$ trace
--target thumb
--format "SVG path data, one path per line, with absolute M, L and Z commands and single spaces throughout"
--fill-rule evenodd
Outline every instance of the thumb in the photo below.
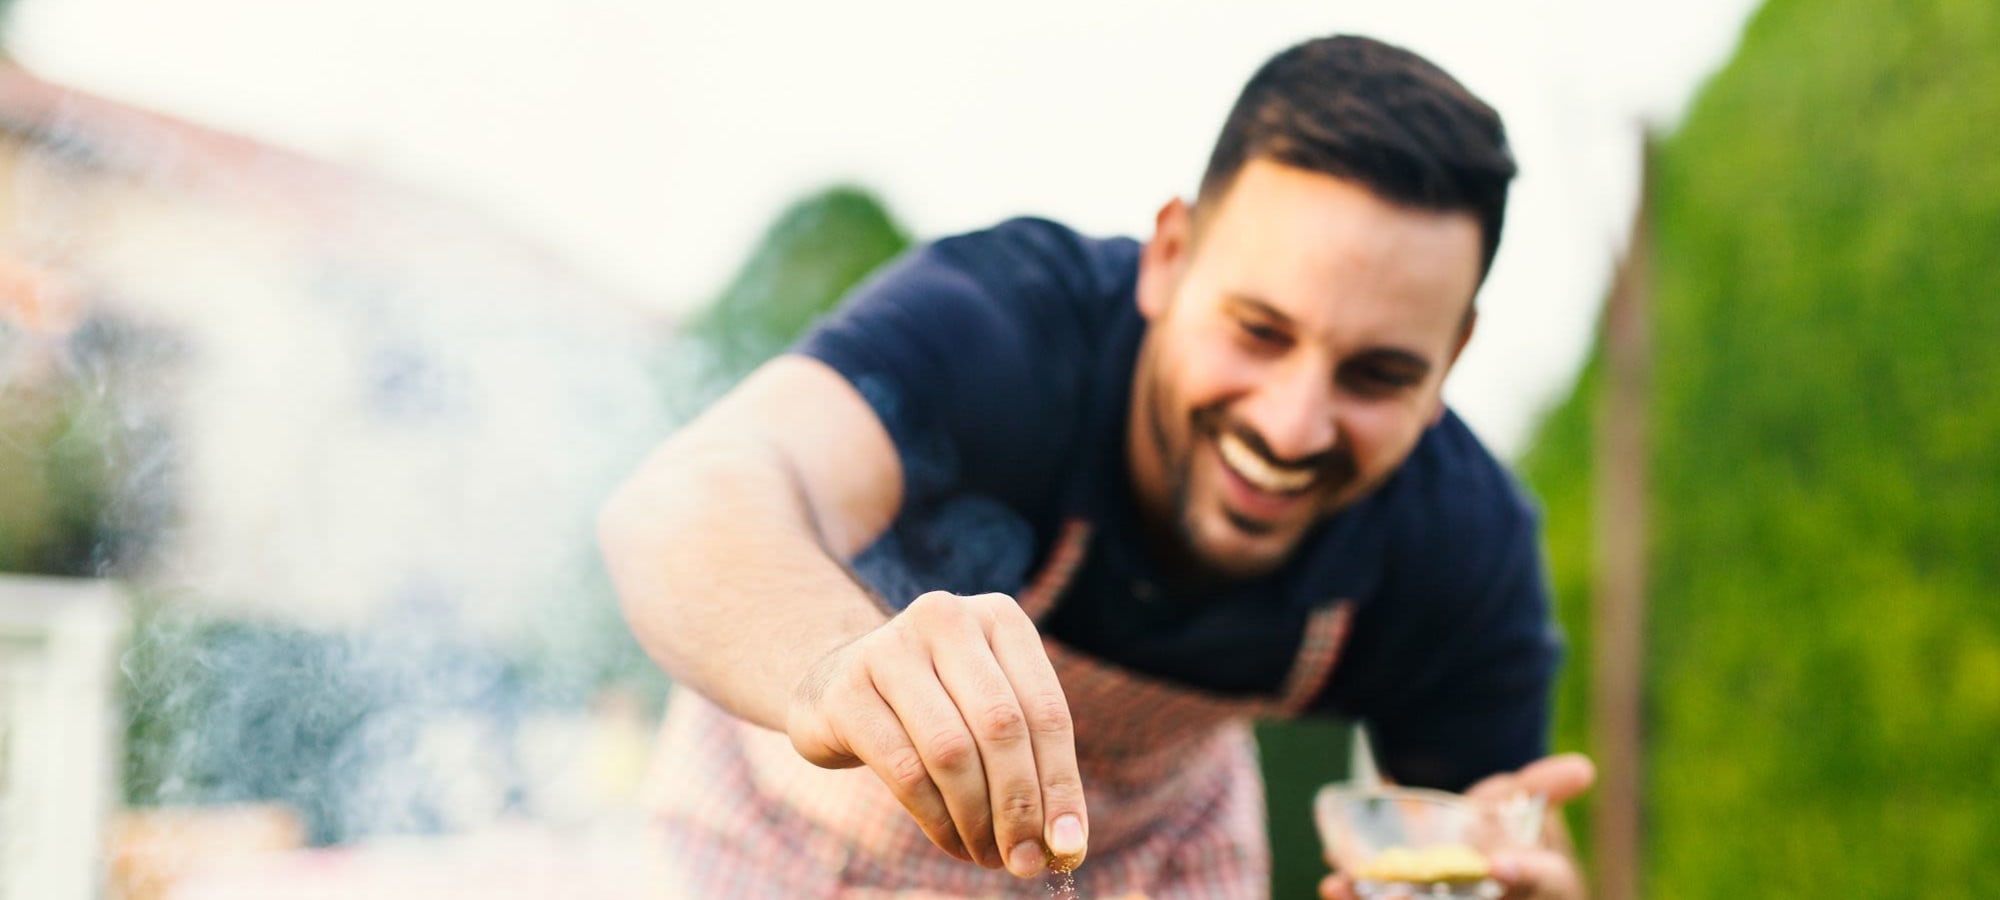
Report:
M 1356 896 L 1348 879 L 1337 874 L 1331 874 L 1324 877 L 1319 884 L 1319 893 L 1322 900 L 1355 900 Z
M 1516 772 L 1498 774 L 1483 780 L 1466 791 L 1467 796 L 1488 800 L 1499 800 L 1518 792 L 1543 795 L 1552 806 L 1568 802 L 1589 789 L 1596 779 L 1596 768 L 1587 756 L 1579 753 L 1566 753 L 1546 757 L 1531 763 Z
M 1506 900 L 1538 900 L 1542 898 L 1576 898 L 1582 896 L 1581 878 L 1575 867 L 1566 856 L 1553 851 L 1536 849 L 1521 849 L 1496 852 L 1490 860 L 1492 877 L 1504 887 Z

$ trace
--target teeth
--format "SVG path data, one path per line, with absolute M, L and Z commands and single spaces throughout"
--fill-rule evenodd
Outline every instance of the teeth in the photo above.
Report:
M 1285 469 L 1272 465 L 1234 435 L 1223 434 L 1218 442 L 1223 460 L 1235 472 L 1255 487 L 1269 493 L 1293 493 L 1304 489 L 1312 483 L 1317 473 L 1314 469 Z

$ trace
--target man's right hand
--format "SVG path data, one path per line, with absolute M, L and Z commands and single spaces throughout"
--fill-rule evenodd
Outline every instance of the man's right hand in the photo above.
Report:
M 1051 853 L 1067 866 L 1082 861 L 1088 824 L 1067 701 L 1035 627 L 1013 598 L 998 593 L 964 597 L 933 591 L 881 626 L 830 652 L 807 671 L 795 690 L 786 725 L 794 746 L 807 760 L 830 769 L 867 765 L 884 782 L 937 846 L 955 857 L 1026 878 L 1043 871 Z

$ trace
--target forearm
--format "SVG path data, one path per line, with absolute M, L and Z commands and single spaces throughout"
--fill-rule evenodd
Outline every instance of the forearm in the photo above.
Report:
M 805 670 L 831 650 L 880 625 L 888 615 L 827 547 L 810 507 L 779 451 L 752 440 L 730 441 L 700 436 L 663 445 L 615 494 L 600 517 L 600 541 L 625 614 L 640 644 L 670 676 L 751 722 L 782 731 L 793 691 Z

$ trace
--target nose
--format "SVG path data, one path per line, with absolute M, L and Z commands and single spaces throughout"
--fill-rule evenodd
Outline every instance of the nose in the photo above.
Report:
M 1325 453 L 1335 446 L 1338 432 L 1333 383 L 1326 371 L 1301 360 L 1272 371 L 1250 396 L 1238 407 L 1237 417 L 1258 433 L 1278 462 L 1297 462 Z

